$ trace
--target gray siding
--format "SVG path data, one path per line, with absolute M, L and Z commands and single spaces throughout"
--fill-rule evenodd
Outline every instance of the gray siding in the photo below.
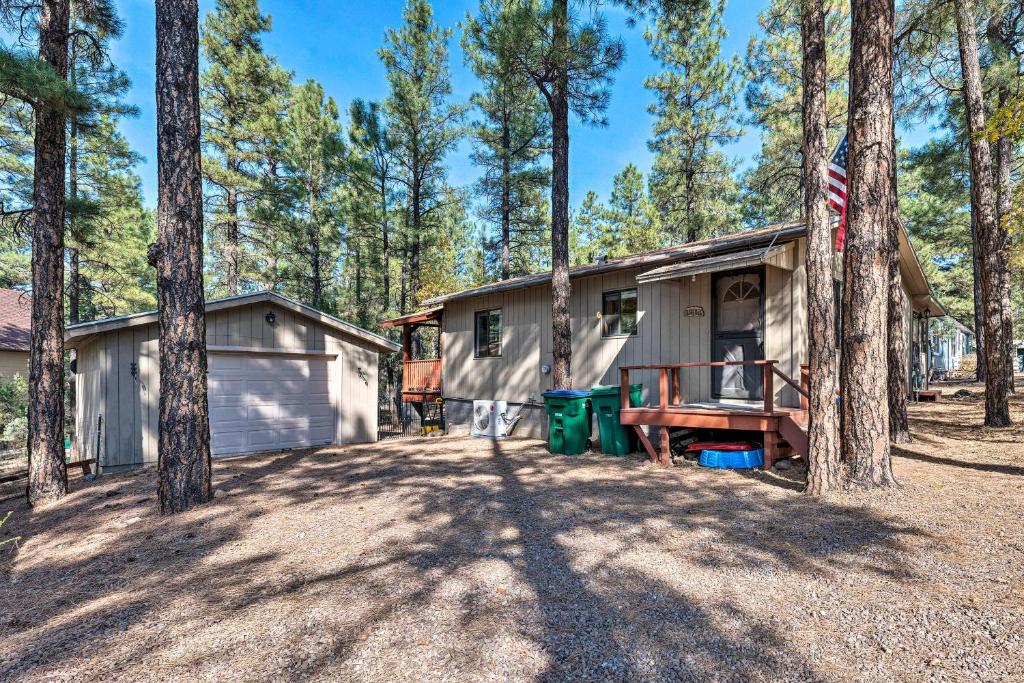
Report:
M 646 269 L 634 269 L 573 280 L 570 304 L 573 339 L 572 371 L 574 387 L 587 388 L 595 384 L 618 384 L 620 366 L 711 360 L 711 276 L 706 274 L 679 280 L 637 285 L 635 277 Z M 540 401 L 540 392 L 552 388 L 551 376 L 541 373 L 541 365 L 552 363 L 550 291 L 548 284 L 447 303 L 443 320 L 443 383 L 446 400 L 495 399 L 518 403 Z M 801 239 L 773 265 L 766 266 L 766 357 L 779 360 L 779 369 L 798 380 L 800 363 L 806 362 L 806 317 L 804 243 Z M 637 287 L 639 299 L 639 334 L 630 337 L 602 338 L 599 316 L 604 291 Z M 498 358 L 474 358 L 474 312 L 499 307 L 503 312 L 502 356 Z M 711 392 L 710 369 L 694 368 L 682 371 L 683 399 L 689 402 L 709 400 Z M 649 403 L 658 401 L 657 371 L 633 371 L 631 381 L 644 383 L 644 400 Z M 798 405 L 798 396 L 781 381 L 776 381 L 776 397 L 782 405 Z M 684 317 L 686 307 L 703 307 L 704 316 Z M 538 427 L 529 427 L 528 432 L 540 431 Z
M 156 463 L 159 401 L 159 359 L 156 323 L 120 329 L 100 335 L 78 349 L 78 371 L 75 378 L 78 401 L 75 418 L 76 446 L 86 458 L 98 458 L 105 469 Z M 321 353 L 332 357 L 332 393 L 339 401 L 335 439 L 337 443 L 366 442 L 376 440 L 378 353 L 365 342 L 326 327 L 299 314 L 266 302 L 210 313 L 207 317 L 207 341 L 210 352 Z M 274 311 L 277 320 L 273 326 L 266 323 L 265 314 Z M 97 450 L 97 437 L 102 416 L 102 432 Z M 131 371 L 133 362 L 139 368 L 135 378 Z

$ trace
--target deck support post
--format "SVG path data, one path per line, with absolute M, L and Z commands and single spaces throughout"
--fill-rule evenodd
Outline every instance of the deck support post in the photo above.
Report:
M 772 430 L 763 432 L 764 452 L 764 459 L 763 470 L 767 472 L 771 470 L 779 454 L 779 436 L 777 431 Z
M 664 425 L 661 429 L 660 455 L 659 464 L 666 467 L 671 465 L 670 434 L 670 428 Z
M 769 413 L 774 412 L 774 376 L 773 361 L 766 361 L 762 364 L 763 374 L 763 408 L 764 412 Z
M 656 464 L 658 461 L 658 456 L 653 447 L 647 435 L 641 426 L 637 425 L 632 425 L 651 462 Z

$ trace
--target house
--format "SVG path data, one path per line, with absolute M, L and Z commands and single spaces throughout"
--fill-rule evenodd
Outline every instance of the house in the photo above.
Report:
M 399 350 L 393 342 L 276 293 L 267 291 L 206 302 L 209 401 L 212 454 L 220 456 L 331 444 L 375 441 L 377 437 L 378 354 Z M 66 344 L 78 352 L 73 375 L 76 389 L 75 438 L 81 458 L 95 458 L 103 472 L 157 462 L 159 379 L 158 320 L 156 311 L 68 326 Z
M 781 421 L 801 419 L 801 365 L 807 361 L 805 226 L 791 222 L 571 268 L 572 386 L 584 389 L 596 384 L 620 384 L 624 377 L 644 384 L 644 407 L 622 410 L 621 422 L 650 428 L 680 426 L 719 427 L 778 433 Z M 510 412 L 522 412 L 517 434 L 543 438 L 547 434 L 541 392 L 552 388 L 552 357 L 550 271 L 498 282 L 424 301 L 429 310 L 385 322 L 410 328 L 428 319 L 441 327 L 441 358 L 430 361 L 440 368 L 431 390 L 443 398 L 448 423 L 469 423 L 475 399 L 508 401 Z M 932 292 L 905 232 L 900 233 L 901 268 L 906 296 L 907 369 L 924 361 L 926 319 L 944 313 Z M 424 387 L 409 387 L 409 401 L 421 397 Z M 836 294 L 842 288 L 837 258 Z
M 930 340 L 931 353 L 930 372 L 931 378 L 947 378 L 951 372 L 955 372 L 961 369 L 961 362 L 966 355 L 974 353 L 974 333 L 968 328 L 951 316 L 933 322 Z
M 31 297 L 24 292 L 8 289 L 0 289 L 0 377 L 5 378 L 20 374 L 27 377 L 30 348 L 31 326 Z

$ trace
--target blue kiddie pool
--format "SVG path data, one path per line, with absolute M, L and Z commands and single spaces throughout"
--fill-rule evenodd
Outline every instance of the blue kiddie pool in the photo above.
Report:
M 747 469 L 763 466 L 764 456 L 764 449 L 755 449 L 751 450 L 702 450 L 699 457 L 699 464 L 704 467 L 730 469 Z

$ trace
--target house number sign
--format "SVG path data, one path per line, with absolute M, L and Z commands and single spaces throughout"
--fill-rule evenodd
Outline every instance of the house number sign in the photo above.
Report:
M 703 306 L 689 306 L 684 309 L 683 315 L 686 317 L 704 317 L 705 313 Z

